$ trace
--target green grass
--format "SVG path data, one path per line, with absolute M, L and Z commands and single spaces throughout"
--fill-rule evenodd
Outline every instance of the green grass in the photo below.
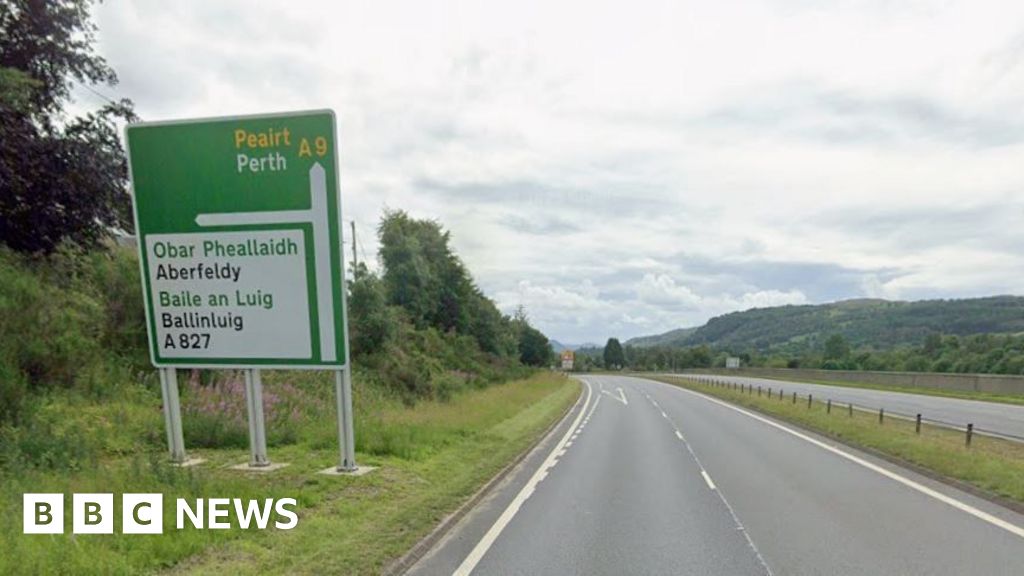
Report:
M 63 452 L 75 455 L 75 442 L 85 443 L 98 458 L 64 467 L 5 467 L 0 470 L 0 547 L 0 574 L 131 574 L 163 571 L 206 574 L 265 574 L 376 573 L 391 560 L 398 557 L 526 447 L 572 403 L 579 387 L 561 375 L 539 374 L 528 379 L 460 393 L 448 402 L 421 402 L 412 408 L 382 395 L 357 397 L 357 460 L 380 469 L 360 478 L 323 476 L 315 473 L 337 462 L 338 455 L 331 401 L 324 401 L 325 409 L 301 424 L 296 441 L 269 449 L 272 461 L 291 463 L 287 468 L 264 475 L 227 470 L 224 466 L 247 461 L 246 448 L 192 450 L 207 462 L 196 468 L 179 469 L 166 464 L 159 400 L 146 388 L 98 404 L 69 394 L 46 397 L 35 413 L 50 427 L 39 433 L 59 464 Z M 128 492 L 161 492 L 165 494 L 165 534 L 157 536 L 121 535 L 117 516 L 114 535 L 22 535 L 22 494 L 26 492 L 58 492 L 66 494 L 66 512 L 73 492 L 114 492 L 116 514 L 120 515 L 120 494 Z M 299 525 L 293 530 L 177 530 L 174 526 L 175 498 L 298 498 Z M 7 450 L 31 448 L 32 436 L 27 431 L 16 437 L 7 429 Z M 293 378 L 295 373 L 282 373 L 265 379 L 269 391 L 276 379 Z M 329 397 L 330 388 L 309 373 L 304 373 Z M 64 519 L 70 533 L 70 517 Z
M 969 448 L 965 446 L 965 432 L 924 425 L 920 435 L 915 433 L 915 422 L 887 417 L 880 426 L 877 414 L 854 410 L 850 417 L 845 405 L 834 404 L 831 413 L 827 412 L 825 402 L 813 401 L 809 409 L 806 395 L 793 404 L 791 395 L 781 399 L 777 395 L 771 398 L 683 378 L 657 377 L 655 379 L 711 395 L 741 406 L 749 407 L 778 418 L 824 434 L 855 446 L 869 448 L 949 478 L 964 482 L 992 495 L 1024 504 L 1024 444 L 975 435 Z

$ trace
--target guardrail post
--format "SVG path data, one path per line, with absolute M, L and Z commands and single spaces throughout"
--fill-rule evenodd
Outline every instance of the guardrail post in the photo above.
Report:
M 884 408 L 880 408 L 879 411 L 879 424 L 883 424 L 884 416 Z
M 827 413 L 830 414 L 831 412 L 832 403 L 831 399 L 828 399 L 827 404 Z
M 808 402 L 807 407 L 809 410 L 812 406 L 812 402 L 813 396 L 812 394 L 808 394 Z
M 853 416 L 853 406 L 852 402 L 848 404 L 848 416 L 851 417 Z
M 762 387 L 760 386 L 758 386 L 758 396 L 759 398 L 762 394 Z
M 965 445 L 970 448 L 973 434 L 973 423 L 967 423 Z
M 916 414 L 915 429 L 916 434 L 920 434 L 921 428 L 921 423 L 922 417 L 920 413 Z
M 796 402 L 797 397 L 797 393 L 795 392 L 793 392 L 792 399 L 792 403 L 795 404 Z

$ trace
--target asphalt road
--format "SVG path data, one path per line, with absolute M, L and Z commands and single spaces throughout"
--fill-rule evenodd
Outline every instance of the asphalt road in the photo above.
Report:
M 666 384 L 629 377 L 587 376 L 583 398 L 563 423 L 408 573 L 413 574 L 578 574 L 869 575 L 1024 574 L 1024 516 L 847 448 L 709 398 Z
M 976 429 L 1011 435 L 1024 439 L 1024 405 L 1017 405 L 878 390 L 785 381 L 747 377 L 692 374 L 700 377 L 728 381 L 767 388 L 771 387 L 776 393 L 781 387 L 787 395 L 796 392 L 804 398 L 808 393 L 824 401 L 828 399 L 845 404 L 852 402 L 855 406 L 876 410 L 883 407 L 886 412 L 903 414 L 911 416 L 921 413 L 923 418 L 936 420 L 963 427 L 972 422 Z

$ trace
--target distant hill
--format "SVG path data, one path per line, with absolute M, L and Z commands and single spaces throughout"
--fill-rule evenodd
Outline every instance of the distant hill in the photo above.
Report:
M 565 350 L 571 350 L 575 351 L 584 348 L 591 348 L 597 346 L 591 343 L 577 344 L 565 344 L 553 339 L 549 341 L 555 353 L 559 353 Z
M 633 346 L 648 346 L 659 345 L 685 347 L 705 344 L 718 348 L 741 350 L 802 350 L 819 347 L 832 334 L 841 334 L 854 346 L 880 349 L 903 345 L 920 345 L 928 334 L 937 333 L 960 336 L 984 333 L 1016 334 L 1024 332 L 1024 296 L 997 296 L 988 298 L 907 302 L 870 299 L 850 300 L 827 304 L 761 308 L 727 314 L 711 319 L 706 325 L 696 328 L 674 330 L 663 334 L 632 339 L 626 343 Z
M 568 349 L 573 349 L 572 346 L 563 344 L 558 341 L 551 339 L 549 342 L 553 350 L 556 354 Z
M 666 345 L 673 345 L 678 341 L 685 339 L 699 329 L 698 327 L 691 327 L 689 328 L 681 328 L 657 335 L 637 337 L 630 339 L 625 342 L 626 345 L 638 347 L 646 347 Z

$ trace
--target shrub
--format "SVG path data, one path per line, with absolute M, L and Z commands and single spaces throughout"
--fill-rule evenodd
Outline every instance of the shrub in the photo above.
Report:
M 243 448 L 249 446 L 248 419 L 243 372 L 226 372 L 219 378 L 214 378 L 212 384 L 203 384 L 196 371 L 184 383 L 182 390 L 183 432 L 187 446 L 213 448 L 232 447 Z M 286 381 L 275 381 L 264 377 L 263 396 L 264 416 L 268 446 L 275 446 L 296 443 L 300 429 L 307 421 L 314 419 L 325 411 L 325 406 L 334 406 L 307 390 Z

